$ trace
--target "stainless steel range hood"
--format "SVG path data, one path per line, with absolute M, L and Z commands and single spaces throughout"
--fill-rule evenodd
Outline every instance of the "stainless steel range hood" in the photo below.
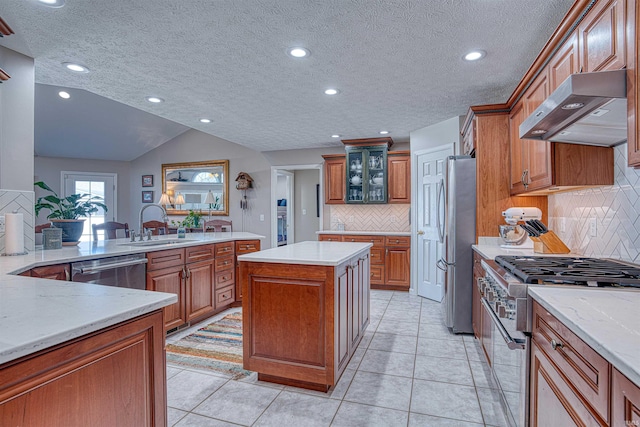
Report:
M 601 146 L 611 146 L 625 142 L 627 138 L 626 70 L 607 71 L 573 74 L 564 81 L 519 127 L 520 138 Z

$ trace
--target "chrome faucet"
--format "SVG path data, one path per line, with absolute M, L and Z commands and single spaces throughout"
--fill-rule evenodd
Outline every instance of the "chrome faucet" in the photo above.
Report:
M 161 208 L 163 221 L 168 224 L 168 218 L 167 213 L 165 209 L 162 205 L 154 203 L 150 203 L 152 204 L 144 204 L 146 205 L 141 208 L 139 215 L 139 233 L 141 241 L 143 237 L 145 233 L 144 234 L 143 219 L 143 213 L 147 208 L 155 206 L 156 207 L 160 209 Z

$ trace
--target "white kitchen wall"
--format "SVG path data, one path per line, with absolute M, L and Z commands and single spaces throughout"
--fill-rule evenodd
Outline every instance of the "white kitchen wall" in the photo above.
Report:
M 460 146 L 460 139 L 461 141 L 460 131 L 464 120 L 464 116 L 455 116 L 450 119 L 416 130 L 410 133 L 410 143 L 411 151 L 413 152 L 425 149 L 433 148 L 452 143 L 455 143 L 456 150 L 456 154 L 461 153 Z
M 553 195 L 549 196 L 549 225 L 567 245 L 574 252 L 584 256 L 610 257 L 640 263 L 640 170 L 627 167 L 627 144 L 614 147 L 614 164 L 615 181 L 613 186 L 606 186 Z
M 375 231 L 410 232 L 409 216 L 410 204 L 363 205 L 330 205 L 330 218 L 331 230 L 337 230 L 337 224 L 342 221 L 345 225 L 345 231 Z
M 6 190 L 0 189 L 0 215 L 16 212 L 23 214 L 24 243 L 26 250 L 31 251 L 35 250 L 34 215 L 34 191 L 22 191 Z M 4 253 L 5 245 L 5 232 L 3 229 L 0 233 L 0 253 Z
M 320 230 L 320 219 L 317 215 L 317 207 L 316 186 L 319 182 L 319 170 L 315 169 L 308 169 L 306 170 L 298 170 L 294 171 L 295 204 L 294 209 L 295 242 L 309 241 L 317 240 L 316 231 Z

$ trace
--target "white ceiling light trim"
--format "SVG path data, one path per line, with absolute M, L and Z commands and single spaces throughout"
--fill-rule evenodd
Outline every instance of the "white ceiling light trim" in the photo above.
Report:
M 55 8 L 59 8 L 65 5 L 65 0 L 37 0 L 37 2 L 48 7 Z
M 57 93 L 61 98 L 65 99 L 69 99 L 71 97 L 69 93 L 65 91 L 61 91 Z
M 485 56 L 486 56 L 486 52 L 482 50 L 473 50 L 465 55 L 464 58 L 467 61 L 475 61 L 481 59 Z
M 379 131 L 379 134 L 384 135 L 386 135 L 390 133 L 390 132 L 386 130 L 383 130 Z
M 80 64 L 68 62 L 61 63 L 66 69 L 75 73 L 89 73 L 89 69 L 85 66 Z
M 153 96 L 149 96 L 145 98 L 147 99 L 146 100 L 151 103 L 160 103 L 164 102 L 164 99 L 157 97 Z
M 333 138 L 339 138 L 342 136 L 339 134 L 334 134 L 330 136 Z
M 199 122 L 206 124 L 211 123 L 211 119 L 206 118 L 202 118 L 198 120 L 201 121 Z
M 306 57 L 310 55 L 310 51 L 308 49 L 300 47 L 293 47 L 288 49 L 287 54 L 295 58 L 302 58 Z
M 324 92 L 326 95 L 330 95 L 330 96 L 339 94 L 340 92 L 340 90 L 333 88 L 329 88 L 324 91 Z

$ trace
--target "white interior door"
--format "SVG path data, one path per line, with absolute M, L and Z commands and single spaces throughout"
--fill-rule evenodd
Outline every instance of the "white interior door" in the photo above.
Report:
M 61 175 L 63 192 L 63 197 L 73 194 L 87 194 L 90 196 L 98 196 L 102 198 L 104 203 L 107 207 L 107 213 L 102 209 L 86 218 L 84 225 L 81 241 L 90 241 L 92 237 L 92 224 L 100 224 L 106 221 L 117 221 L 116 190 L 117 178 L 117 174 L 108 174 L 73 172 L 63 171 Z
M 447 157 L 454 154 L 452 145 L 446 145 L 418 154 L 416 159 L 417 177 L 417 222 L 416 226 L 417 232 L 417 271 L 418 279 L 417 294 L 424 297 L 440 302 L 444 295 L 444 273 L 436 267 L 436 261 L 442 257 L 443 246 L 443 237 L 437 220 L 443 221 L 444 195 L 445 161 Z

